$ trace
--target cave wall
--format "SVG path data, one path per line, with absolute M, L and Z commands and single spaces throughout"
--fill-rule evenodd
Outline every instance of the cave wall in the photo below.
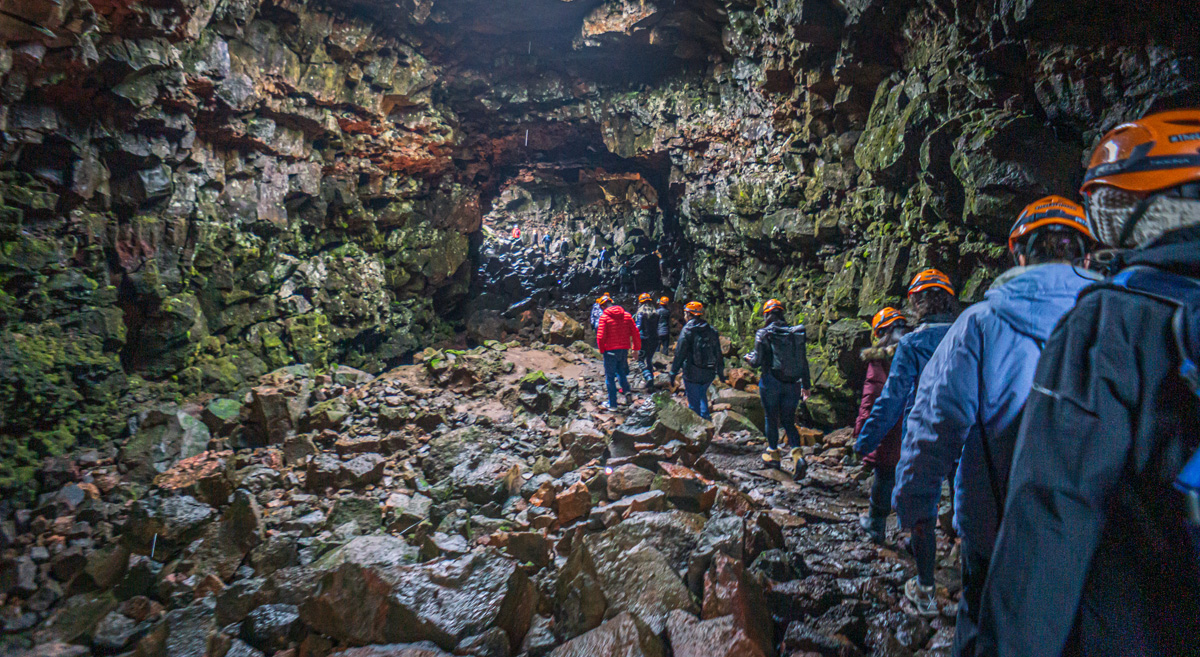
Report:
M 61 2 L 2 2 L 0 69 L 0 488 L 23 480 L 37 458 L 73 444 L 119 436 L 129 404 L 152 397 L 235 392 L 263 373 L 292 363 L 341 364 L 377 371 L 449 331 L 434 309 L 452 307 L 468 291 L 470 235 L 480 228 L 479 194 L 457 182 L 452 152 L 460 137 L 451 111 L 434 100 L 438 70 L 413 47 L 362 19 L 288 0 L 173 0 L 165 2 L 65 0 Z

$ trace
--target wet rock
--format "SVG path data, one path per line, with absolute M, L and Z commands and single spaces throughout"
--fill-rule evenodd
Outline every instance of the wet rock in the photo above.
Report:
M 342 466 L 341 461 L 332 455 L 324 454 L 317 454 L 308 462 L 306 470 L 305 487 L 308 491 L 322 492 L 329 488 L 337 488 L 341 480 Z
M 627 464 L 619 467 L 607 476 L 607 491 L 609 499 L 616 500 L 626 496 L 648 492 L 654 481 L 655 473 L 632 464 Z
M 554 504 L 558 514 L 558 522 L 559 526 L 565 526 L 587 516 L 590 511 L 592 499 L 591 494 L 583 482 L 578 482 L 556 495 Z
M 431 642 L 418 642 L 420 643 L 377 645 L 355 648 L 351 648 L 334 653 L 329 657 L 451 657 L 451 653 L 444 652 Z
M 96 628 L 106 616 L 117 608 L 117 602 L 111 594 L 81 594 L 66 599 L 56 609 L 49 619 L 35 631 L 34 638 L 40 643 L 44 642 L 87 643 L 94 635 Z
M 24 597 L 32 595 L 38 590 L 37 577 L 37 567 L 33 560 L 27 556 L 6 559 L 0 561 L 0 592 Z
M 138 644 L 136 653 L 158 655 L 165 657 L 190 657 L 205 654 L 210 636 L 216 630 L 214 609 L 215 603 L 212 598 L 203 598 L 184 608 L 170 611 Z
M 301 606 L 301 617 L 316 630 L 339 640 L 360 643 L 391 643 L 430 640 L 447 650 L 452 649 L 463 639 L 496 627 L 504 629 L 513 643 L 519 645 L 530 625 L 536 593 L 533 586 L 515 562 L 490 549 L 484 549 L 463 557 L 414 566 L 376 567 L 345 563 L 323 577 L 318 594 Z
M 226 503 L 234 488 L 234 480 L 226 459 L 232 456 L 232 452 L 204 452 L 195 456 L 183 459 L 154 479 L 154 485 L 164 490 L 186 493 L 212 506 L 221 506 Z
M 131 475 L 143 481 L 149 481 L 159 474 L 165 472 L 179 460 L 196 456 L 207 450 L 211 435 L 204 423 L 173 404 L 168 404 L 147 412 L 141 416 L 137 431 L 121 448 L 120 460 L 129 466 Z
M 554 310 L 546 310 L 543 316 L 541 330 L 542 340 L 548 344 L 563 345 L 569 345 L 584 338 L 584 327 L 564 313 Z
M 391 512 L 395 524 L 401 528 L 410 527 L 430 518 L 430 511 L 433 503 L 431 499 L 418 493 L 409 494 L 403 493 L 391 493 L 385 503 L 385 508 Z
M 674 657 L 766 657 L 767 654 L 738 627 L 731 615 L 702 621 L 682 611 L 675 611 L 668 617 L 667 628 L 668 641 Z
M 618 615 L 602 625 L 574 639 L 555 649 L 550 653 L 550 657 L 661 657 L 665 654 L 663 646 L 656 633 L 634 614 L 626 612 Z
M 218 517 L 216 510 L 190 496 L 172 497 L 153 496 L 134 502 L 124 536 L 134 550 L 148 555 L 153 547 L 155 557 L 161 560 L 167 559 L 199 536 L 207 525 Z
M 530 657 L 543 657 L 547 654 L 559 643 L 553 631 L 554 627 L 553 619 L 546 616 L 535 616 L 528 632 L 519 650 L 519 654 L 526 654 Z
M 123 652 L 130 647 L 150 630 L 152 624 L 148 622 L 139 622 L 120 613 L 114 611 L 105 616 L 98 624 L 92 634 L 92 645 L 94 649 L 103 654 L 115 654 Z
M 505 550 L 520 562 L 531 563 L 538 569 L 546 567 L 550 563 L 551 549 L 550 541 L 542 534 L 534 532 L 517 532 L 508 535 Z
M 799 653 L 814 653 L 834 657 L 857 657 L 863 654 L 850 640 L 845 637 L 825 634 L 797 620 L 789 625 L 781 648 L 790 654 Z
M 416 563 L 418 549 L 411 546 L 403 539 L 386 535 L 357 536 L 345 545 L 328 554 L 315 563 L 314 567 L 321 570 L 334 570 L 347 563 L 366 568 L 384 568 L 398 565 Z
M 456 491 L 473 502 L 481 504 L 500 500 L 507 492 L 502 485 L 504 476 L 515 466 L 521 465 L 521 461 L 512 455 L 497 451 L 496 442 L 479 427 L 465 427 L 437 437 L 429 442 L 430 451 L 422 463 L 426 476 L 440 488 L 448 492 Z
M 262 541 L 264 529 L 259 508 L 256 499 L 247 491 L 239 489 L 234 496 L 234 500 L 226 509 L 220 520 L 207 526 L 200 540 L 188 546 L 184 552 L 184 557 L 193 564 L 197 573 L 214 574 L 222 580 L 229 580 L 250 551 Z
M 221 627 L 240 622 L 255 608 L 272 602 L 275 596 L 275 590 L 264 577 L 253 578 L 240 580 L 231 584 L 216 595 L 215 600 L 215 620 Z
M 474 657 L 509 657 L 511 641 L 503 629 L 493 628 L 481 634 L 463 639 L 454 650 L 455 655 L 468 655 Z
M 717 553 L 705 577 L 705 589 L 702 612 L 702 618 L 708 620 L 730 616 L 735 626 L 766 655 L 774 655 L 774 625 L 761 586 L 745 568 L 742 562 Z
M 300 434 L 300 435 L 286 437 L 282 447 L 285 462 L 289 465 L 297 465 L 305 462 L 307 457 L 316 455 L 319 451 L 309 434 Z
M 254 548 L 249 555 L 249 563 L 254 569 L 256 576 L 261 577 L 269 575 L 277 570 L 297 565 L 300 560 L 295 537 L 276 534 L 268 537 L 266 541 Z
M 780 549 L 772 549 L 763 552 L 757 556 L 751 565 L 750 570 L 776 582 L 785 582 L 794 580 L 807 574 L 807 568 L 799 555 Z
M 241 626 L 241 638 L 252 646 L 268 654 L 285 649 L 292 643 L 299 641 L 302 637 L 303 629 L 296 606 L 285 604 L 268 604 L 259 607 L 250 612 Z
M 377 454 L 364 454 L 342 464 L 341 479 L 342 486 L 348 488 L 358 488 L 377 483 L 382 479 L 385 463 L 383 457 Z
M 585 464 L 593 459 L 598 458 L 603 454 L 605 447 L 605 435 L 597 429 L 594 423 L 589 420 L 573 420 L 562 428 L 559 435 L 560 444 L 564 450 L 568 451 L 576 464 Z
M 469 338 L 478 343 L 484 343 L 488 341 L 499 341 L 504 339 L 508 325 L 502 313 L 496 310 L 480 309 L 470 314 L 467 319 L 465 328 Z

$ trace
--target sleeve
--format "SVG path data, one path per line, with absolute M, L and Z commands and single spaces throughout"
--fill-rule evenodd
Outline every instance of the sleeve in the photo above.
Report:
M 902 418 L 908 397 L 917 378 L 917 364 L 915 355 L 907 340 L 902 340 L 899 345 L 882 392 L 873 407 L 870 415 L 866 421 L 855 445 L 855 451 L 861 454 L 869 454 L 877 448 L 887 434 Z
M 681 332 L 677 341 L 676 350 L 671 370 L 671 376 L 675 378 L 682 370 L 688 355 L 690 355 L 690 348 L 691 332 L 685 328 Z
M 761 329 L 756 332 L 754 348 L 746 358 L 748 364 L 752 367 L 760 367 L 763 361 L 764 347 L 764 339 L 765 331 Z
M 943 480 L 961 454 L 967 437 L 976 427 L 979 408 L 979 381 L 983 339 L 974 314 L 961 316 L 949 330 L 927 364 L 920 378 L 913 409 L 909 415 L 897 470 L 894 497 L 895 508 L 902 528 L 911 528 L 915 523 L 935 517 Z
M 805 326 L 801 325 L 799 329 L 801 340 L 801 346 L 800 381 L 802 389 L 809 390 L 812 384 L 809 364 L 807 354 L 807 339 Z
M 887 374 L 881 363 L 873 361 L 869 363 L 863 389 L 861 402 L 854 430 L 853 437 L 857 440 L 876 400 L 879 396 L 887 379 Z
M 1059 657 L 1072 632 L 1093 557 L 1105 523 L 1106 504 L 1123 473 L 1133 441 L 1134 417 L 1129 409 L 1136 404 L 1143 384 L 1137 367 L 1122 367 L 1139 348 L 1123 336 L 1138 333 L 1123 325 L 1122 312 L 1099 308 L 1092 294 L 1055 329 L 1043 353 L 1024 415 L 1014 454 L 1004 518 L 997 539 L 981 604 L 978 656 L 1020 655 L 1024 657 Z M 1117 326 L 1099 326 L 1101 316 L 1113 317 Z
M 720 344 L 720 338 L 718 334 L 716 344 L 718 367 L 717 369 L 718 379 L 722 381 L 726 381 L 725 357 Z
M 605 344 L 606 334 L 608 326 L 607 317 L 603 315 L 601 315 L 597 323 L 597 334 L 596 332 L 597 347 L 602 351 L 604 351 L 603 346 Z

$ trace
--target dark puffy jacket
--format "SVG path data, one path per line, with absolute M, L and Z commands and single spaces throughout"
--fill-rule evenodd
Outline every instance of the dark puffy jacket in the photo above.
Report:
M 616 350 L 632 350 L 636 351 L 641 349 L 641 340 L 635 323 L 631 315 L 621 307 L 616 305 L 612 305 L 605 309 L 600 318 L 597 331 L 597 347 L 599 351 L 604 352 Z
M 769 372 L 772 365 L 773 355 L 770 343 L 768 338 L 773 331 L 779 330 L 790 331 L 793 327 L 788 327 L 780 321 L 772 323 L 756 332 L 754 349 L 746 358 L 747 363 L 752 367 L 761 368 L 764 373 Z M 810 372 L 806 353 L 803 353 L 800 366 L 800 378 L 798 382 L 804 390 L 810 388 Z M 804 328 L 802 325 L 795 328 L 802 338 L 806 337 Z
M 1082 295 L 1076 306 L 1054 330 L 1041 357 L 1015 448 L 1003 520 L 996 542 L 982 605 L 978 656 L 1055 657 L 1062 655 L 1163 657 L 1200 654 L 1200 570 L 1186 531 L 1184 499 L 1171 484 L 1200 443 L 1200 404 L 1178 372 L 1180 361 L 1171 326 L 1174 307 L 1142 296 L 1101 286 Z M 1149 248 L 1135 252 L 1128 261 L 1200 278 L 1200 227 L 1172 232 Z
M 867 363 L 867 371 L 853 436 L 857 440 L 876 400 L 882 392 L 887 379 L 891 360 L 896 348 L 894 344 L 886 347 L 874 347 L 863 350 L 862 357 Z M 900 457 L 901 437 L 901 423 L 897 422 L 885 436 L 877 448 L 864 457 L 864 461 L 882 468 L 894 468 Z
M 952 317 L 931 317 L 915 329 L 900 339 L 882 392 L 875 402 L 868 418 L 864 423 L 855 445 L 856 452 L 864 455 L 875 451 L 896 424 L 906 419 L 912 408 L 921 373 L 949 328 Z M 903 443 L 904 427 L 901 423 L 901 438 Z
M 685 380 L 696 383 L 709 383 L 715 378 L 725 379 L 724 357 L 720 350 L 719 333 L 703 320 L 692 319 L 683 328 L 678 339 L 671 373 L 672 377 L 676 376 L 682 371 Z M 692 346 L 696 336 L 701 333 L 711 333 L 711 342 L 714 346 L 714 356 L 718 366 L 716 370 L 703 369 L 693 364 L 692 359 Z
M 642 340 L 649 340 L 656 339 L 659 333 L 658 324 L 659 320 L 659 316 L 656 310 L 652 309 L 645 311 L 640 308 L 635 320 L 639 330 L 639 334 Z
M 671 314 L 669 308 L 666 306 L 659 306 L 657 310 L 658 316 L 658 322 L 657 326 L 658 336 L 663 337 L 669 336 L 671 323 Z

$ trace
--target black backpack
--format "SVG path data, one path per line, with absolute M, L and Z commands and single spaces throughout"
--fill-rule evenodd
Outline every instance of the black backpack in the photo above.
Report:
M 719 363 L 720 352 L 719 335 L 711 326 L 706 325 L 695 328 L 692 342 L 691 359 L 692 366 L 698 369 L 710 371 L 715 371 Z
M 793 384 L 801 381 L 806 360 L 806 333 L 803 325 L 791 327 L 776 324 L 767 328 L 766 341 L 770 349 L 771 359 L 767 365 L 772 376 L 784 383 Z
M 1196 364 L 1200 359 L 1200 280 L 1145 266 L 1134 266 L 1122 270 L 1109 282 L 1112 286 L 1168 303 L 1176 307 L 1173 322 L 1174 333 L 1181 360 L 1179 372 L 1195 394 L 1200 398 L 1200 370 Z M 1185 495 L 1192 527 L 1193 538 L 1200 538 L 1200 452 L 1196 452 L 1189 460 L 1174 483 L 1175 488 Z

